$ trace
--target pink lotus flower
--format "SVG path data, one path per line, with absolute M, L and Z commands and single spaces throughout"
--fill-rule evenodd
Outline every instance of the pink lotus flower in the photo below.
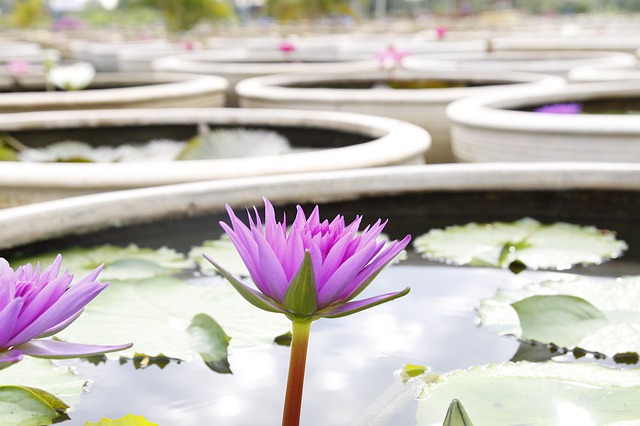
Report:
M 448 31 L 448 28 L 444 26 L 436 26 L 434 30 L 436 37 L 439 40 L 444 39 Z
M 73 276 L 66 272 L 59 276 L 62 256 L 58 255 L 53 263 L 41 273 L 39 263 L 35 268 L 30 264 L 19 267 L 14 271 L 5 259 L 0 258 L 0 330 L 0 370 L 22 359 L 23 355 L 45 358 L 73 358 L 106 353 L 129 348 L 132 344 L 109 346 L 88 345 L 45 339 L 64 329 L 79 317 L 85 305 L 98 295 L 109 284 L 95 281 L 102 268 L 101 266 L 72 286 Z
M 404 57 L 408 56 L 410 53 L 396 49 L 394 45 L 389 45 L 385 51 L 380 52 L 376 54 L 379 66 L 382 69 L 386 69 L 401 68 Z
M 534 112 L 540 113 L 559 114 L 577 114 L 581 113 L 582 109 L 582 104 L 578 103 L 558 103 L 556 104 L 551 104 L 536 108 Z
M 307 350 L 311 323 L 320 317 L 333 318 L 346 316 L 403 296 L 409 292 L 409 287 L 397 292 L 380 295 L 357 301 L 353 301 L 373 280 L 387 264 L 407 246 L 411 236 L 406 236 L 403 240 L 390 242 L 377 240 L 385 224 L 380 221 L 358 233 L 362 217 L 358 216 L 351 224 L 345 226 L 344 217 L 338 215 L 332 222 L 320 221 L 317 205 L 307 219 L 300 205 L 289 232 L 284 218 L 282 222 L 276 222 L 274 208 L 265 198 L 265 215 L 263 224 L 254 206 L 255 220 L 248 213 L 249 227 L 238 219 L 231 208 L 227 206 L 231 227 L 224 223 L 220 223 L 231 239 L 248 269 L 258 290 L 248 287 L 209 257 L 205 256 L 248 302 L 261 309 L 286 315 L 292 322 L 292 338 L 289 371 L 282 425 L 292 426 L 299 425 Z
M 358 217 L 346 227 L 344 219 L 340 214 L 331 222 L 326 221 L 320 222 L 318 206 L 307 219 L 301 207 L 297 206 L 297 214 L 288 233 L 285 222 L 276 222 L 273 206 L 265 199 L 265 217 L 263 226 L 256 209 L 254 221 L 249 214 L 249 227 L 240 221 L 228 205 L 227 209 L 231 222 L 231 227 L 224 223 L 220 223 L 233 242 L 259 291 L 246 286 L 210 258 L 204 255 L 234 286 L 244 298 L 256 306 L 269 311 L 282 313 L 293 319 L 304 319 L 313 320 L 323 317 L 335 318 L 348 315 L 405 295 L 409 289 L 357 301 L 351 301 L 363 291 L 386 265 L 404 249 L 409 242 L 411 236 L 406 236 L 403 240 L 390 242 L 376 240 L 385 225 L 378 220 L 373 226 L 367 226 L 359 235 L 358 230 L 362 217 Z
M 6 65 L 8 73 L 15 77 L 16 77 L 25 75 L 29 73 L 31 68 L 29 62 L 22 60 L 17 59 L 15 60 L 10 60 Z
M 282 52 L 286 54 L 292 53 L 296 50 L 296 46 L 292 43 L 287 41 L 284 41 L 279 44 L 278 49 Z

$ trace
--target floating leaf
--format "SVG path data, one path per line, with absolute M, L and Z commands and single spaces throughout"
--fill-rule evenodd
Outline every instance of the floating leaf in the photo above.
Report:
M 576 277 L 572 280 L 547 281 L 511 291 L 500 290 L 491 298 L 480 301 L 478 312 L 482 326 L 502 334 L 511 334 L 523 338 L 534 338 L 543 342 L 571 348 L 576 346 L 587 351 L 601 353 L 611 357 L 619 353 L 633 352 L 640 353 L 640 277 L 610 278 Z M 523 336 L 518 314 L 512 305 L 534 296 L 563 296 L 532 299 L 520 305 L 528 323 L 533 328 Z M 541 316 L 537 320 L 534 315 Z
M 128 414 L 118 419 L 112 419 L 104 418 L 98 422 L 86 422 L 83 426 L 159 426 L 158 424 L 149 421 L 145 419 L 145 417 L 139 415 L 137 416 L 130 414 Z
M 84 388 L 87 384 L 87 381 L 79 378 L 69 367 L 56 367 L 50 360 L 30 357 L 25 357 L 22 361 L 10 367 L 0 371 L 0 386 L 13 385 L 40 389 L 60 399 L 67 405 L 72 407 L 80 402 L 80 397 L 84 392 Z M 0 424 L 14 424 L 12 423 L 4 423 L 0 420 Z
M 85 142 L 77 141 L 66 141 L 56 142 L 41 148 L 29 148 L 19 151 L 18 160 L 26 162 L 94 162 L 98 163 L 127 162 L 135 161 L 140 162 L 167 161 L 174 161 L 187 144 L 183 142 L 164 139 L 156 139 L 143 144 L 124 144 L 116 146 L 99 146 L 95 147 Z
M 456 371 L 440 376 L 441 380 L 427 381 L 418 402 L 417 426 L 441 426 L 443 416 L 452 399 L 464 401 L 465 407 L 476 425 L 601 425 L 614 422 L 633 421 L 640 419 L 637 402 L 640 397 L 640 370 L 623 370 L 590 364 L 508 362 Z
M 283 316 L 256 310 L 236 293 L 228 282 L 220 277 L 205 277 L 193 283 L 170 277 L 156 277 L 137 281 L 115 281 L 87 306 L 81 316 L 69 327 L 58 334 L 61 339 L 87 343 L 134 342 L 133 348 L 113 354 L 106 354 L 107 358 L 133 357 L 135 353 L 152 357 L 162 354 L 166 357 L 189 361 L 202 352 L 203 343 L 202 334 L 193 332 L 194 317 L 204 313 L 216 321 L 230 338 L 232 347 L 246 347 L 272 343 L 274 338 L 290 330 L 290 322 Z
M 231 372 L 227 358 L 227 351 L 230 339 L 216 321 L 206 314 L 198 314 L 193 319 L 187 330 L 191 335 L 194 340 L 193 349 L 199 353 L 209 368 L 217 372 L 227 374 Z
M 176 272 L 193 267 L 193 262 L 180 253 L 166 247 L 155 249 L 138 247 L 134 243 L 124 247 L 109 245 L 103 245 L 89 248 L 75 247 L 62 251 L 62 269 L 67 268 L 78 278 L 83 277 L 104 262 L 105 266 L 99 277 L 103 281 L 112 280 L 141 279 Z M 10 263 L 15 266 L 30 263 L 34 264 L 39 261 L 43 264 L 51 264 L 59 252 L 50 252 L 27 258 L 11 259 Z
M 242 129 L 222 129 L 211 131 L 207 128 L 200 129 L 200 134 L 192 138 L 177 159 L 182 160 L 196 160 L 276 155 L 282 154 L 291 150 L 289 143 L 283 136 L 273 131 Z
M 456 264 L 466 264 L 472 266 L 489 266 L 509 268 L 516 273 L 524 268 L 537 269 L 566 269 L 576 264 L 598 264 L 606 260 L 618 257 L 627 247 L 626 243 L 616 239 L 613 232 L 600 230 L 590 226 L 581 226 L 558 222 L 548 226 L 530 218 L 525 218 L 511 223 L 499 222 L 484 224 L 471 223 L 463 226 L 454 226 L 443 229 L 435 229 L 417 238 L 414 243 L 416 250 L 429 259 Z
M 38 389 L 20 386 L 8 385 L 0 386 L 0 424 L 6 425 L 29 426 L 39 426 L 52 424 L 57 417 L 68 408 L 63 402 L 54 396 L 44 391 Z
M 564 295 L 533 296 L 512 304 L 518 315 L 522 332 L 522 338 L 526 340 L 535 340 L 541 342 L 547 342 L 568 347 L 574 346 L 593 330 L 599 328 L 608 322 L 607 318 L 596 308 L 588 302 L 578 297 Z
M 237 251 L 231 240 L 227 234 L 223 234 L 221 238 L 217 240 L 208 240 L 203 242 L 201 246 L 193 247 L 189 252 L 188 257 L 196 262 L 202 271 L 213 272 L 217 271 L 213 265 L 203 257 L 204 253 L 221 265 L 228 271 L 237 276 L 249 276 L 248 270 Z

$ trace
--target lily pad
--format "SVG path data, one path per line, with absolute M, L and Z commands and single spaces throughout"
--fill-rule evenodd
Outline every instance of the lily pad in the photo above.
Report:
M 84 392 L 88 382 L 78 377 L 69 367 L 63 366 L 56 367 L 50 360 L 30 357 L 25 357 L 22 361 L 0 371 L 0 386 L 14 385 L 40 389 L 45 391 L 64 401 L 71 409 L 80 402 L 80 397 Z M 4 423 L 0 422 L 0 424 L 13 424 L 11 423 Z
M 417 426 L 440 426 L 453 398 L 462 401 L 470 419 L 477 425 L 591 425 L 620 424 L 615 422 L 637 422 L 640 418 L 637 402 L 640 397 L 640 370 L 624 370 L 585 363 L 544 363 L 508 363 L 474 367 L 438 376 L 429 376 L 418 399 Z
M 443 229 L 435 229 L 417 238 L 414 243 L 415 248 L 423 257 L 452 264 L 514 268 L 516 272 L 523 268 L 536 269 L 567 269 L 576 264 L 598 264 L 610 259 L 619 257 L 627 247 L 626 242 L 615 239 L 615 233 L 597 229 L 591 226 L 581 226 L 560 222 L 547 225 L 530 218 L 526 218 L 513 222 L 496 222 L 484 224 L 470 223 L 463 226 L 454 226 Z
M 194 247 L 190 250 L 188 257 L 196 262 L 201 271 L 209 273 L 213 273 L 217 271 L 213 265 L 202 256 L 206 254 L 210 257 L 215 260 L 227 270 L 237 276 L 249 277 L 249 272 L 246 266 L 242 260 L 228 234 L 224 234 L 219 240 L 206 240 L 200 246 Z
M 222 129 L 211 131 L 206 127 L 201 126 L 199 134 L 188 141 L 187 145 L 177 159 L 182 160 L 196 160 L 276 155 L 282 154 L 291 150 L 289 143 L 282 135 L 272 131 L 244 129 Z
M 150 422 L 144 416 L 128 414 L 118 419 L 111 419 L 105 418 L 100 421 L 96 422 L 86 422 L 83 426 L 160 426 L 156 423 Z
M 122 357 L 133 358 L 137 353 L 151 357 L 160 355 L 181 360 L 190 360 L 203 353 L 203 331 L 220 334 L 209 327 L 201 328 L 203 323 L 195 321 L 201 330 L 194 333 L 194 318 L 204 313 L 217 322 L 231 339 L 230 344 L 232 348 L 249 347 L 273 343 L 275 338 L 290 330 L 290 323 L 284 316 L 261 311 L 254 308 L 238 295 L 229 283 L 219 276 L 207 277 L 191 282 L 165 276 L 135 281 L 115 281 L 87 306 L 81 316 L 70 326 L 57 335 L 60 339 L 85 343 L 134 342 L 132 349 L 106 355 L 110 360 Z M 215 352 L 211 345 L 215 339 L 208 341 L 207 353 Z M 209 363 L 213 358 L 204 358 Z
M 194 266 L 194 263 L 183 255 L 170 248 L 164 247 L 157 249 L 141 248 L 134 244 L 124 247 L 109 245 L 96 246 L 91 248 L 75 247 L 62 251 L 62 269 L 67 268 L 78 278 L 85 276 L 104 262 L 105 266 L 99 277 L 103 281 L 114 280 L 140 279 L 177 272 Z M 11 259 L 10 263 L 15 267 L 28 263 L 34 264 L 39 261 L 43 265 L 51 264 L 59 252 L 49 252 L 27 258 Z
M 610 278 L 576 277 L 572 280 L 548 281 L 529 285 L 521 289 L 511 291 L 499 290 L 495 296 L 481 301 L 478 309 L 481 325 L 501 334 L 511 334 L 523 339 L 536 340 L 568 348 L 578 347 L 588 351 L 601 353 L 611 357 L 615 355 L 629 352 L 640 353 L 640 277 Z M 520 316 L 524 318 L 527 325 L 524 333 L 516 307 L 520 312 Z M 531 299 L 537 295 L 539 299 Z
M 67 408 L 66 404 L 54 396 L 41 390 L 27 387 L 10 385 L 0 386 L 0 424 L 6 425 L 27 426 L 40 426 L 52 424 L 54 419 L 60 416 Z

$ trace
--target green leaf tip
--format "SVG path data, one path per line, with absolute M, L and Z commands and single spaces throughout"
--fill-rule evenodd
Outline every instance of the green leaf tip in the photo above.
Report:
M 474 426 L 464 407 L 460 401 L 456 399 L 453 399 L 450 404 L 445 417 L 443 424 L 443 426 Z

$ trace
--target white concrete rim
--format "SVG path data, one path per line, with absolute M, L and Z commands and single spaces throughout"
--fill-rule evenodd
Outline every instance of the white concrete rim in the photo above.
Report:
M 435 89 L 401 89 L 379 90 L 315 88 L 305 88 L 287 87 L 288 84 L 348 80 L 355 81 L 396 78 L 400 80 L 414 78 L 458 80 L 481 80 L 489 82 L 510 82 L 504 87 L 515 88 L 524 85 L 534 84 L 549 85 L 562 85 L 566 82 L 563 78 L 549 75 L 507 71 L 446 71 L 436 70 L 430 71 L 408 70 L 401 69 L 394 71 L 387 70 L 315 73 L 294 73 L 278 74 L 249 78 L 238 83 L 234 89 L 240 97 L 278 101 L 287 101 L 310 102 L 317 100 L 329 102 L 347 101 L 357 103 L 367 103 L 375 101 L 421 102 L 448 101 L 488 90 L 488 86 Z
M 508 93 L 502 92 L 475 96 L 455 101 L 448 106 L 446 112 L 448 118 L 455 124 L 487 128 L 494 128 L 535 133 L 559 133 L 608 135 L 613 134 L 640 134 L 640 119 L 636 116 L 585 114 L 572 115 L 560 114 L 542 114 L 533 112 L 508 110 L 503 108 L 516 108 L 530 105 L 556 103 L 578 102 L 612 94 L 618 97 L 622 95 L 640 96 L 640 79 L 635 81 L 603 82 L 575 84 L 558 87 L 521 88 Z
M 117 126 L 133 125 L 138 126 L 150 125 L 193 124 L 194 128 L 200 122 L 244 126 L 289 126 L 327 129 L 358 133 L 372 138 L 371 141 L 356 145 L 283 155 L 209 160 L 139 163 L 44 163 L 4 162 L 0 168 L 0 186 L 23 187 L 104 188 L 126 188 L 159 185 L 200 180 L 246 176 L 370 167 L 407 162 L 423 156 L 430 146 L 430 135 L 421 127 L 394 119 L 342 112 L 258 109 L 204 108 L 139 109 L 60 111 L 0 114 L 0 130 L 35 129 L 49 128 Z
M 3 230 L 0 248 L 7 248 L 58 236 L 156 220 L 167 217 L 195 215 L 223 211 L 225 203 L 233 206 L 260 205 L 264 196 L 275 203 L 316 203 L 413 192 L 496 190 L 512 191 L 535 190 L 603 190 L 614 191 L 625 190 L 638 191 L 640 187 L 640 164 L 632 163 L 485 163 L 481 164 L 450 164 L 394 167 L 235 179 L 197 182 L 112 192 L 68 198 L 0 210 L 0 226 Z

